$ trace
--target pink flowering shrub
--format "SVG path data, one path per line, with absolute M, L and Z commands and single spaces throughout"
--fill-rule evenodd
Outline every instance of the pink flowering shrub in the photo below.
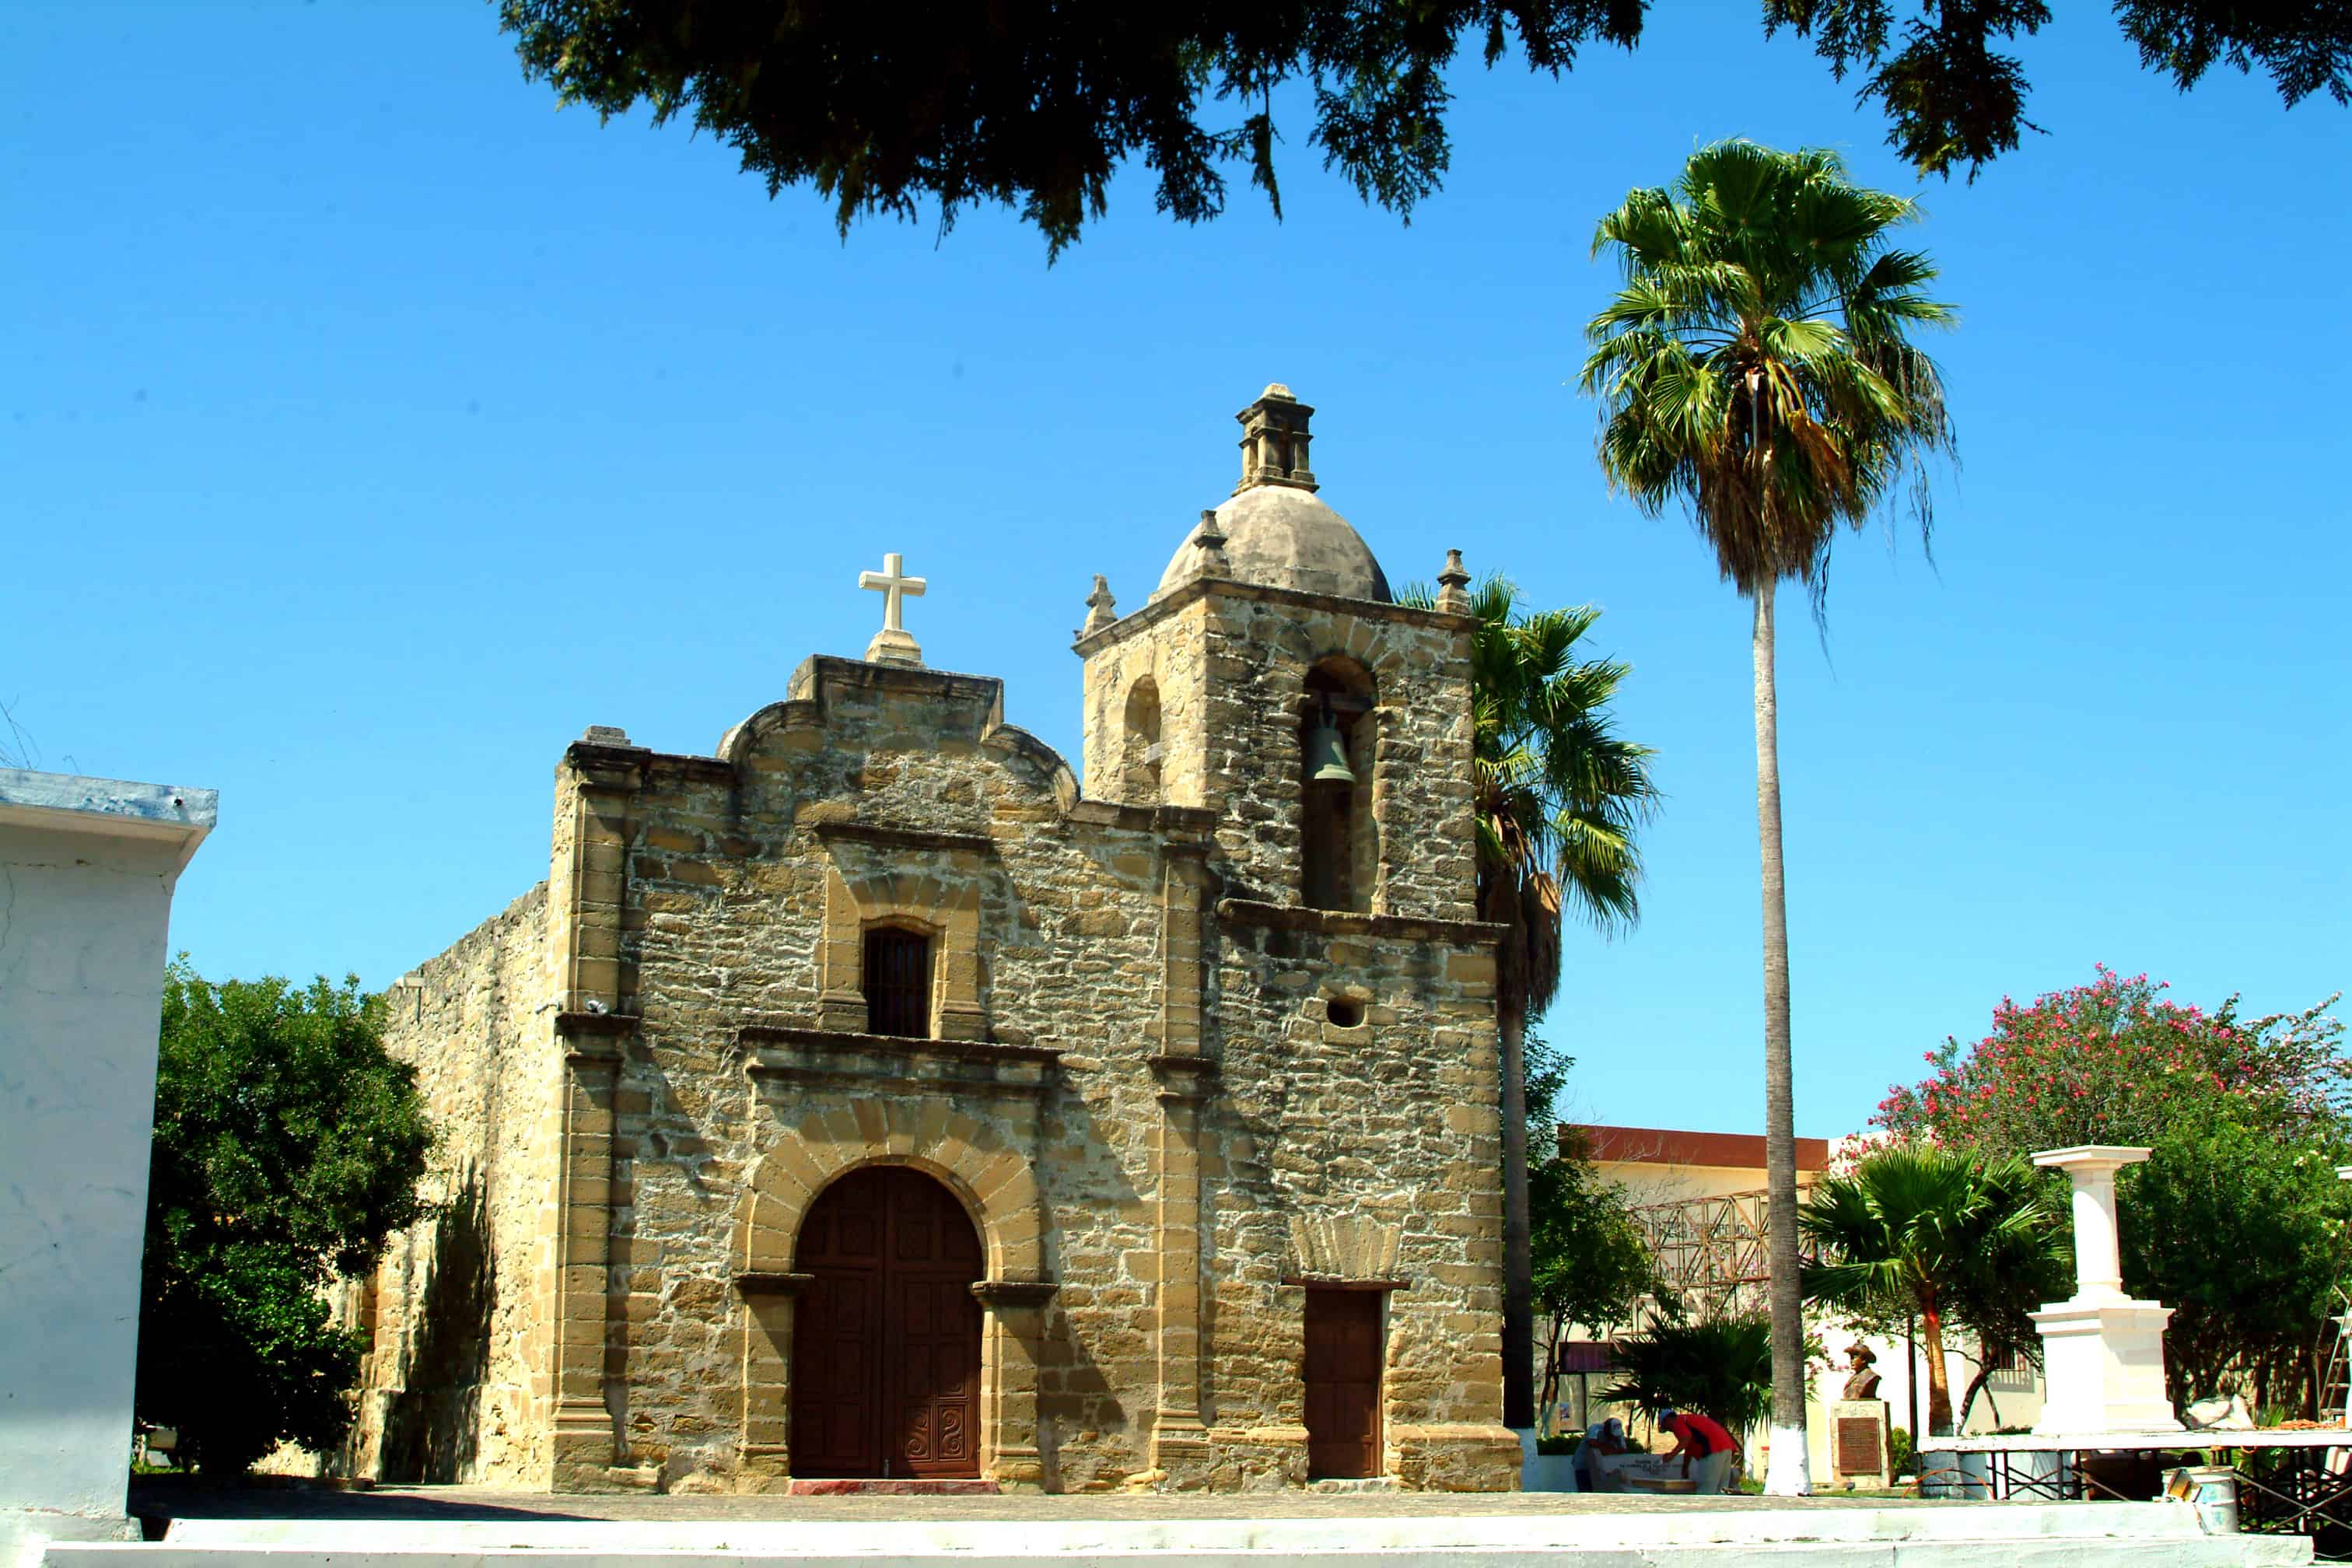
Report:
M 1989 1160 L 2086 1142 L 2148 1146 L 2153 1156 L 2120 1174 L 2125 1289 L 2174 1309 L 2166 1334 L 2168 1377 L 2175 1400 L 2242 1391 L 2258 1405 L 2308 1415 L 2317 1414 L 2320 1372 L 2312 1349 L 2333 1342 L 2336 1280 L 2344 1267 L 2352 1189 L 2334 1177 L 2335 1166 L 2352 1162 L 2352 1067 L 2337 1050 L 2342 1026 L 2325 1008 L 2241 1020 L 2234 997 L 2214 1011 L 2165 1000 L 2163 984 L 2099 968 L 2093 983 L 2041 996 L 2028 1006 L 2005 999 L 1995 1011 L 1993 1032 L 1968 1047 L 1952 1039 L 1926 1056 L 1929 1077 L 1888 1094 L 1873 1121 L 1900 1138 L 1928 1138 Z M 2065 1184 L 2053 1172 L 2045 1179 L 2056 1196 Z
M 2142 975 L 2124 978 L 2100 964 L 2094 983 L 2044 994 L 2027 1005 L 2004 998 L 1995 1011 L 1993 1033 L 1965 1047 L 1954 1037 L 1924 1057 L 1931 1074 L 1917 1085 L 1893 1088 L 1872 1120 L 1896 1134 L 1964 1145 L 1990 1157 L 2086 1143 L 2152 1144 L 2178 1120 L 2220 1098 L 2231 1103 L 2232 1118 L 2293 1137 L 2333 1129 L 2352 1104 L 2352 1065 L 2336 1049 L 2343 1026 L 2325 1012 L 2335 997 L 2304 1012 L 2241 1020 L 2234 995 L 2213 1012 L 2164 999 L 2165 985 Z

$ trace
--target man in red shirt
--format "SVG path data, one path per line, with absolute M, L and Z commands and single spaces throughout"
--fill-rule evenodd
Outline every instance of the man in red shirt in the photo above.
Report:
M 1670 1410 L 1661 1412 L 1658 1422 L 1659 1430 L 1675 1435 L 1677 1446 L 1665 1456 L 1670 1458 L 1679 1454 L 1683 1458 L 1682 1473 L 1686 1479 L 1692 1475 L 1692 1460 L 1701 1461 L 1696 1491 L 1703 1496 L 1722 1492 L 1732 1458 L 1741 1450 L 1738 1442 L 1718 1423 L 1703 1414 Z

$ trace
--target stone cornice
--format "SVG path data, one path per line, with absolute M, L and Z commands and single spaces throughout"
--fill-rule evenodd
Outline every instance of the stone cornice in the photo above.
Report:
M 984 1306 L 992 1310 L 1044 1307 L 1059 1289 L 1057 1280 L 982 1280 L 974 1282 L 970 1288 L 971 1294 Z
M 1367 936 L 1391 940 L 1447 942 L 1463 946 L 1493 945 L 1507 935 L 1508 927 L 1499 924 L 1321 910 L 1245 899 L 1219 899 L 1214 909 L 1219 921 L 1234 925 L 1307 932 L 1329 937 Z
M 877 1035 L 863 1032 L 830 1030 L 787 1025 L 749 1024 L 739 1026 L 738 1039 L 746 1046 L 793 1045 L 893 1053 L 919 1051 L 985 1060 L 1028 1060 L 1051 1064 L 1064 1055 L 1058 1048 L 989 1041 L 973 1041 Z
M 1404 1292 L 1411 1289 L 1412 1281 L 1403 1278 L 1376 1279 L 1359 1279 L 1307 1274 L 1284 1275 L 1278 1283 L 1286 1287 L 1358 1291 Z
M 904 1037 L 784 1026 L 747 1025 L 738 1030 L 738 1041 L 752 1052 L 745 1070 L 752 1079 L 808 1079 L 892 1084 L 953 1092 L 1043 1094 L 1063 1053 L 1054 1048 L 992 1042 Z
M 1214 1085 L 1221 1074 L 1220 1063 L 1213 1058 L 1167 1052 L 1149 1058 L 1149 1064 L 1160 1086 L 1160 1098 L 1164 1101 L 1192 1101 L 1204 1100 L 1214 1092 Z
M 583 787 L 593 791 L 632 793 L 645 788 L 649 774 L 656 771 L 676 773 L 715 782 L 732 782 L 736 776 L 735 765 L 722 759 L 693 754 L 662 752 L 634 745 L 614 745 L 585 741 L 572 742 L 563 753 L 563 766 L 580 773 Z
M 1221 577 L 1197 577 L 1107 626 L 1074 640 L 1073 651 L 1085 658 L 1171 616 L 1197 600 L 1213 595 L 1264 601 L 1305 609 L 1338 609 L 1362 619 L 1433 626 L 1450 631 L 1466 632 L 1475 626 L 1475 616 L 1378 601 L 1348 598 Z
M 589 1011 L 562 1011 L 555 1015 L 555 1029 L 559 1037 L 567 1039 L 625 1037 L 635 1032 L 641 1021 L 640 1016 L 633 1014 Z
M 812 830 L 821 840 L 858 842 L 880 847 L 955 851 L 985 854 L 996 850 L 996 841 L 987 835 L 908 827 L 856 820 L 820 820 L 811 824 Z

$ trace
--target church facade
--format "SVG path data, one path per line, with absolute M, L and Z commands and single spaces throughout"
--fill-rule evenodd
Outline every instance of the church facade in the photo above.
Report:
M 388 1045 L 414 1064 L 443 1132 L 444 1201 L 341 1304 L 373 1335 L 349 1472 L 566 1489 L 771 1490 L 830 1479 L 964 1479 L 1049 1490 L 1267 1488 L 1366 1477 L 1409 1488 L 1512 1489 L 1520 1454 L 1500 1422 L 1501 1212 L 1494 928 L 1475 922 L 1468 597 L 1456 555 L 1433 609 L 1399 605 L 1362 539 L 1315 493 L 1309 408 L 1276 385 L 1243 412 L 1243 482 L 1183 540 L 1155 595 L 1123 616 L 1099 578 L 1083 632 L 1084 776 L 1004 717 L 999 681 L 925 668 L 899 607 L 922 584 L 887 565 L 887 622 L 864 660 L 815 656 L 709 756 L 660 753 L 593 728 L 557 765 L 550 879 L 393 988 Z

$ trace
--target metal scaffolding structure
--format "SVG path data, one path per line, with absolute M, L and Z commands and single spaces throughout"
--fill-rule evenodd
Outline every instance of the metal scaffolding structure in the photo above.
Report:
M 1662 1282 L 1694 1302 L 1766 1282 L 1767 1193 L 1761 1189 L 1636 1206 L 1631 1211 Z

